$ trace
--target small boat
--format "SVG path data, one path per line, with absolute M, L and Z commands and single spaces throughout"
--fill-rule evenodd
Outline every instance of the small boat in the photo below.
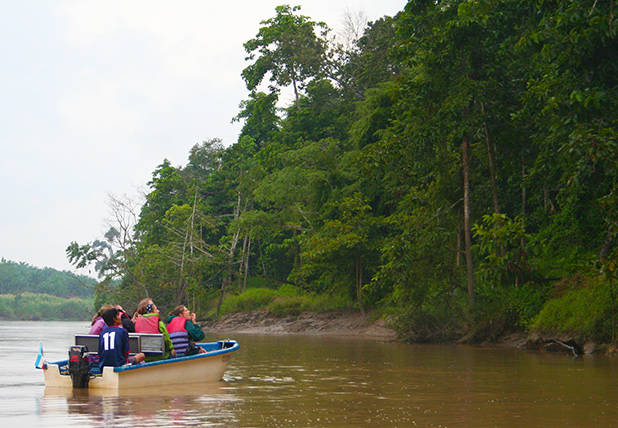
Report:
M 55 388 L 87 388 L 91 390 L 103 389 L 108 390 L 122 390 L 130 388 L 141 388 L 183 383 L 200 383 L 215 382 L 221 380 L 232 353 L 239 349 L 239 344 L 234 340 L 229 339 L 215 342 L 203 343 L 196 343 L 206 352 L 198 354 L 118 367 L 104 367 L 102 372 L 97 368 L 91 369 L 88 364 L 87 348 L 82 346 L 72 346 L 69 351 L 69 359 L 55 362 L 42 362 L 42 349 L 34 366 L 43 369 L 46 387 Z

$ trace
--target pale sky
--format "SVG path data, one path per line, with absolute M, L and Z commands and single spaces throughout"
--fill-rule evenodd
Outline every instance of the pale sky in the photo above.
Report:
M 345 12 L 362 13 L 371 21 L 386 15 L 393 16 L 404 8 L 406 0 L 296 0 L 176 1 L 0 0 L 0 91 L 0 257 L 36 266 L 75 271 L 65 257 L 65 249 L 72 240 L 81 244 L 103 237 L 109 215 L 107 194 L 135 196 L 144 191 L 154 169 L 166 158 L 175 166 L 186 166 L 190 148 L 197 143 L 217 137 L 227 146 L 236 142 L 241 125 L 230 121 L 238 112 L 238 104 L 249 94 L 239 74 L 247 65 L 242 44 L 256 35 L 260 21 L 274 16 L 274 6 L 287 3 L 302 6 L 301 13 L 328 24 L 335 32 L 342 29 Z

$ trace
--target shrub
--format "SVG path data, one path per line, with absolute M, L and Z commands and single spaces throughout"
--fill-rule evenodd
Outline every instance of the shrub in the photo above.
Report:
M 473 327 L 471 339 L 477 341 L 488 340 L 496 340 L 501 336 L 516 331 L 524 331 L 528 329 L 532 321 L 542 308 L 547 298 L 549 287 L 528 283 L 519 286 L 497 287 L 484 286 L 479 288 L 479 292 L 472 313 Z
M 548 301 L 532 323 L 532 328 L 544 335 L 552 335 L 565 333 L 581 339 L 591 339 L 606 342 L 610 341 L 615 334 L 614 330 L 616 323 L 616 313 L 615 302 L 608 284 L 597 284 L 586 287 L 567 291 L 563 296 Z
M 461 337 L 467 326 L 467 317 L 463 315 L 466 299 L 465 295 L 456 291 L 443 295 L 432 296 L 420 304 L 415 304 L 413 300 L 403 306 L 401 303 L 389 306 L 384 312 L 390 320 L 391 327 L 395 329 L 403 340 L 414 342 L 439 342 L 450 341 Z
M 343 309 L 348 309 L 353 306 L 353 302 L 345 296 L 341 295 L 335 295 L 322 294 L 318 295 L 312 295 L 306 296 L 306 303 L 303 310 L 309 310 L 315 312 L 326 312 Z
M 297 287 L 291 284 L 282 284 L 277 290 L 277 295 L 281 297 L 291 297 L 298 296 L 300 293 L 300 289 Z
M 221 314 L 250 311 L 266 307 L 269 303 L 277 297 L 277 293 L 275 290 L 264 288 L 251 288 L 236 296 L 227 296 L 221 306 Z
M 15 319 L 14 303 L 14 299 L 10 298 L 3 294 L 0 298 L 0 318 L 5 319 Z
M 230 295 L 226 296 L 222 305 L 220 313 L 223 314 L 248 311 L 260 309 L 267 309 L 276 316 L 299 315 L 302 311 L 325 312 L 347 308 L 351 308 L 353 304 L 347 297 L 338 295 L 322 295 L 302 294 L 299 288 L 289 284 L 283 284 L 276 290 L 264 288 L 251 288 L 238 295 Z
M 290 315 L 295 316 L 300 315 L 304 308 L 306 299 L 302 297 L 278 297 L 272 301 L 268 307 L 268 311 L 273 315 L 281 317 Z

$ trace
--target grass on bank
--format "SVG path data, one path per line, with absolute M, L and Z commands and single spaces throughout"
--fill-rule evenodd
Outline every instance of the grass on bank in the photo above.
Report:
M 306 311 L 317 312 L 325 312 L 342 309 L 350 309 L 354 304 L 344 296 L 322 295 L 316 295 L 303 293 L 299 288 L 289 284 L 283 284 L 278 289 L 262 288 L 250 288 L 243 292 L 237 295 L 229 295 L 225 297 L 221 307 L 220 315 L 239 312 L 244 312 L 261 309 L 266 309 L 274 315 L 283 317 L 291 315 L 294 316 Z M 214 316 L 214 312 L 210 315 Z
M 0 295 L 0 319 L 17 320 L 64 320 L 69 321 L 84 320 L 88 320 L 92 317 L 93 298 L 64 298 L 46 294 L 32 293 L 23 293 L 21 294 L 4 294 Z
M 531 325 L 532 329 L 544 335 L 568 335 L 582 341 L 589 339 L 603 343 L 613 343 L 617 340 L 618 317 L 617 286 L 606 283 L 592 283 L 581 287 L 568 290 L 558 297 L 548 300 Z

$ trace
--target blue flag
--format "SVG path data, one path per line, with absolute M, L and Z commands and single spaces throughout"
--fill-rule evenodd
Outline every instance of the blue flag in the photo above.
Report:
M 42 344 L 40 344 L 39 352 L 35 361 L 35 367 L 39 369 L 45 369 L 46 367 L 46 361 L 44 357 L 43 351 Z

